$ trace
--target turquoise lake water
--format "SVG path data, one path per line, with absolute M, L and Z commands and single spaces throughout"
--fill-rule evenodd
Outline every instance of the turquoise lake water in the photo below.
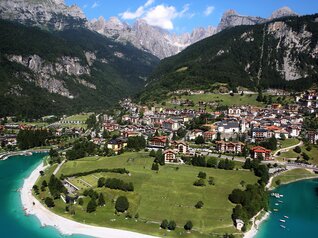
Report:
M 14 156 L 5 161 L 0 161 L 0 213 L 0 220 L 1 238 L 51 238 L 66 237 L 59 234 L 57 230 L 51 227 L 42 228 L 37 218 L 33 216 L 25 216 L 20 199 L 20 194 L 16 191 L 23 185 L 23 181 L 41 162 L 44 154 L 37 154 L 28 157 L 24 156 Z M 89 238 L 86 236 L 75 235 L 73 236 L 66 236 L 72 238 Z
M 256 237 L 257 238 L 305 238 L 318 237 L 318 179 L 313 180 L 305 180 L 282 186 L 274 191 L 284 195 L 284 197 L 279 199 L 275 198 L 271 198 L 271 202 L 270 204 L 271 210 L 278 209 L 278 212 L 272 211 L 269 219 L 261 225 L 260 230 Z M 285 220 L 285 222 L 281 222 L 280 219 Z M 282 229 L 281 225 L 287 227 Z M 289 218 L 284 218 L 285 215 Z

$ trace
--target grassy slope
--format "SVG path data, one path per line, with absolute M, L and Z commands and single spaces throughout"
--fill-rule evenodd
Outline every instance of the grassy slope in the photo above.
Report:
M 127 193 L 104 188 L 96 190 L 104 193 L 107 203 L 106 207 L 98 208 L 97 212 L 92 214 L 87 214 L 84 210 L 88 201 L 86 199 L 84 207 L 76 206 L 76 215 L 72 217 L 64 212 L 66 206 L 61 201 L 57 201 L 57 205 L 54 211 L 60 214 L 79 221 L 93 224 L 137 231 L 162 236 L 165 232 L 158 229 L 160 223 L 163 219 L 174 220 L 180 228 L 178 232 L 167 233 L 169 237 L 184 236 L 182 226 L 190 219 L 194 224 L 194 232 L 188 237 L 207 237 L 207 234 L 214 233 L 222 234 L 236 232 L 232 225 L 231 216 L 233 206 L 228 200 L 228 196 L 234 188 L 242 188 L 239 181 L 243 180 L 247 183 L 254 183 L 258 180 L 250 171 L 229 171 L 195 167 L 189 166 L 180 166 L 177 171 L 176 166 L 168 165 L 161 167 L 159 173 L 150 170 L 153 159 L 148 157 L 148 155 L 143 153 L 127 153 L 120 156 L 107 158 L 86 158 L 76 161 L 67 162 L 60 171 L 59 174 L 67 174 L 99 168 L 126 168 L 131 172 L 131 176 L 114 174 L 98 174 L 90 175 L 72 180 L 75 184 L 84 189 L 88 188 L 80 179 L 96 187 L 97 183 L 97 178 L 101 176 L 108 177 L 115 177 L 120 178 L 128 182 L 133 182 L 136 191 L 132 193 Z M 129 213 L 133 215 L 139 213 L 140 217 L 138 222 L 132 220 L 125 220 L 122 215 L 119 217 L 114 215 L 114 205 L 111 200 L 122 194 L 126 195 L 130 202 L 130 206 Z M 197 179 L 197 175 L 199 171 L 206 171 L 207 177 L 211 176 L 215 178 L 216 186 L 208 185 L 202 188 L 195 187 L 191 184 Z M 200 200 L 204 201 L 204 207 L 199 210 L 193 207 Z
M 295 169 L 283 173 L 274 178 L 273 179 L 271 186 L 272 187 L 277 187 L 276 182 L 276 181 L 280 180 L 282 184 L 286 184 L 297 180 L 305 178 L 309 178 L 315 176 L 315 174 L 305 169 Z

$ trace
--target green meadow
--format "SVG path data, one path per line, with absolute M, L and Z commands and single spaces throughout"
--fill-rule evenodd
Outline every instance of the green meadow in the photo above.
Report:
M 98 173 L 68 179 L 75 185 L 80 188 L 80 195 L 85 189 L 92 188 L 99 193 L 103 193 L 106 201 L 106 206 L 97 208 L 96 213 L 86 213 L 86 208 L 89 198 L 84 198 L 84 206 L 76 205 L 71 208 L 75 211 L 75 215 L 65 212 L 66 204 L 61 200 L 56 200 L 53 211 L 65 217 L 81 222 L 101 226 L 129 230 L 152 235 L 172 237 L 216 237 L 228 233 L 235 233 L 241 235 L 234 227 L 231 218 L 232 210 L 234 205 L 229 202 L 228 196 L 234 188 L 244 189 L 240 184 L 242 180 L 247 184 L 255 184 L 257 179 L 252 172 L 244 170 L 237 170 L 229 171 L 217 169 L 196 167 L 185 165 L 169 165 L 161 166 L 159 172 L 152 171 L 151 167 L 153 160 L 147 153 L 125 153 L 125 154 L 113 157 L 96 157 L 84 158 L 79 160 L 66 162 L 59 171 L 57 176 L 89 171 L 104 168 L 126 168 L 130 174 Z M 127 182 L 132 182 L 134 186 L 134 192 L 126 192 L 104 188 L 97 188 L 97 182 L 100 177 L 121 179 Z M 126 214 L 115 215 L 114 202 L 119 195 L 123 195 L 128 198 L 130 205 Z M 177 230 L 169 232 L 159 228 L 162 219 L 173 220 L 177 223 Z M 206 187 L 196 187 L 192 184 L 198 179 L 197 175 L 200 171 L 207 172 Z M 193 222 L 193 229 L 190 233 L 186 233 L 182 226 L 189 220 Z M 199 201 L 203 201 L 204 205 L 201 209 L 196 209 L 195 204 Z M 208 183 L 209 177 L 214 177 L 215 186 Z M 48 190 L 39 194 L 40 198 L 47 197 Z M 53 172 L 53 169 L 48 169 L 46 176 Z M 132 218 L 125 218 L 129 213 Z M 41 184 L 43 177 L 37 183 Z M 134 218 L 137 213 L 139 218 Z

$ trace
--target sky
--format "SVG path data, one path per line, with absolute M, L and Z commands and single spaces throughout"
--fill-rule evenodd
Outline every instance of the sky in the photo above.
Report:
M 274 10 L 282 7 L 287 6 L 300 15 L 318 13 L 318 0 L 64 0 L 67 5 L 77 4 L 84 12 L 89 20 L 97 17 L 102 16 L 106 19 L 115 16 L 124 21 L 132 25 L 135 20 L 140 18 L 146 20 L 148 24 L 160 27 L 164 29 L 178 34 L 186 32 L 190 32 L 197 27 L 217 26 L 223 14 L 226 10 L 233 9 L 237 11 L 240 15 L 257 16 L 268 18 Z

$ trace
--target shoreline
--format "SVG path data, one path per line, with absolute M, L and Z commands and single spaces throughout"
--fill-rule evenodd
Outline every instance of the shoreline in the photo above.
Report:
M 270 215 L 270 212 L 266 212 L 260 219 L 256 220 L 255 221 L 256 217 L 263 211 L 260 211 L 259 213 L 254 216 L 251 220 L 253 223 L 251 228 L 249 231 L 245 232 L 243 238 L 253 238 L 257 235 L 260 225 L 268 219 Z M 269 192 L 281 186 L 296 182 L 306 180 L 314 179 L 318 179 L 318 174 L 317 176 L 307 177 L 296 179 L 280 184 L 278 187 L 271 187 L 272 181 L 275 177 L 280 175 L 291 170 L 288 170 L 271 177 L 270 178 L 265 188 L 267 188 Z
M 41 226 L 50 226 L 55 228 L 63 235 L 72 235 L 76 234 L 81 235 L 85 235 L 100 238 L 108 237 L 115 238 L 154 238 L 154 236 L 146 235 L 134 232 L 110 228 L 93 226 L 84 224 L 67 219 L 54 213 L 47 208 L 42 204 L 33 196 L 32 191 L 32 187 L 36 182 L 40 175 L 40 170 L 45 170 L 46 166 L 45 167 L 42 161 L 41 164 L 25 179 L 22 187 L 20 191 L 21 202 L 26 215 L 33 215 L 37 217 L 41 224 Z

